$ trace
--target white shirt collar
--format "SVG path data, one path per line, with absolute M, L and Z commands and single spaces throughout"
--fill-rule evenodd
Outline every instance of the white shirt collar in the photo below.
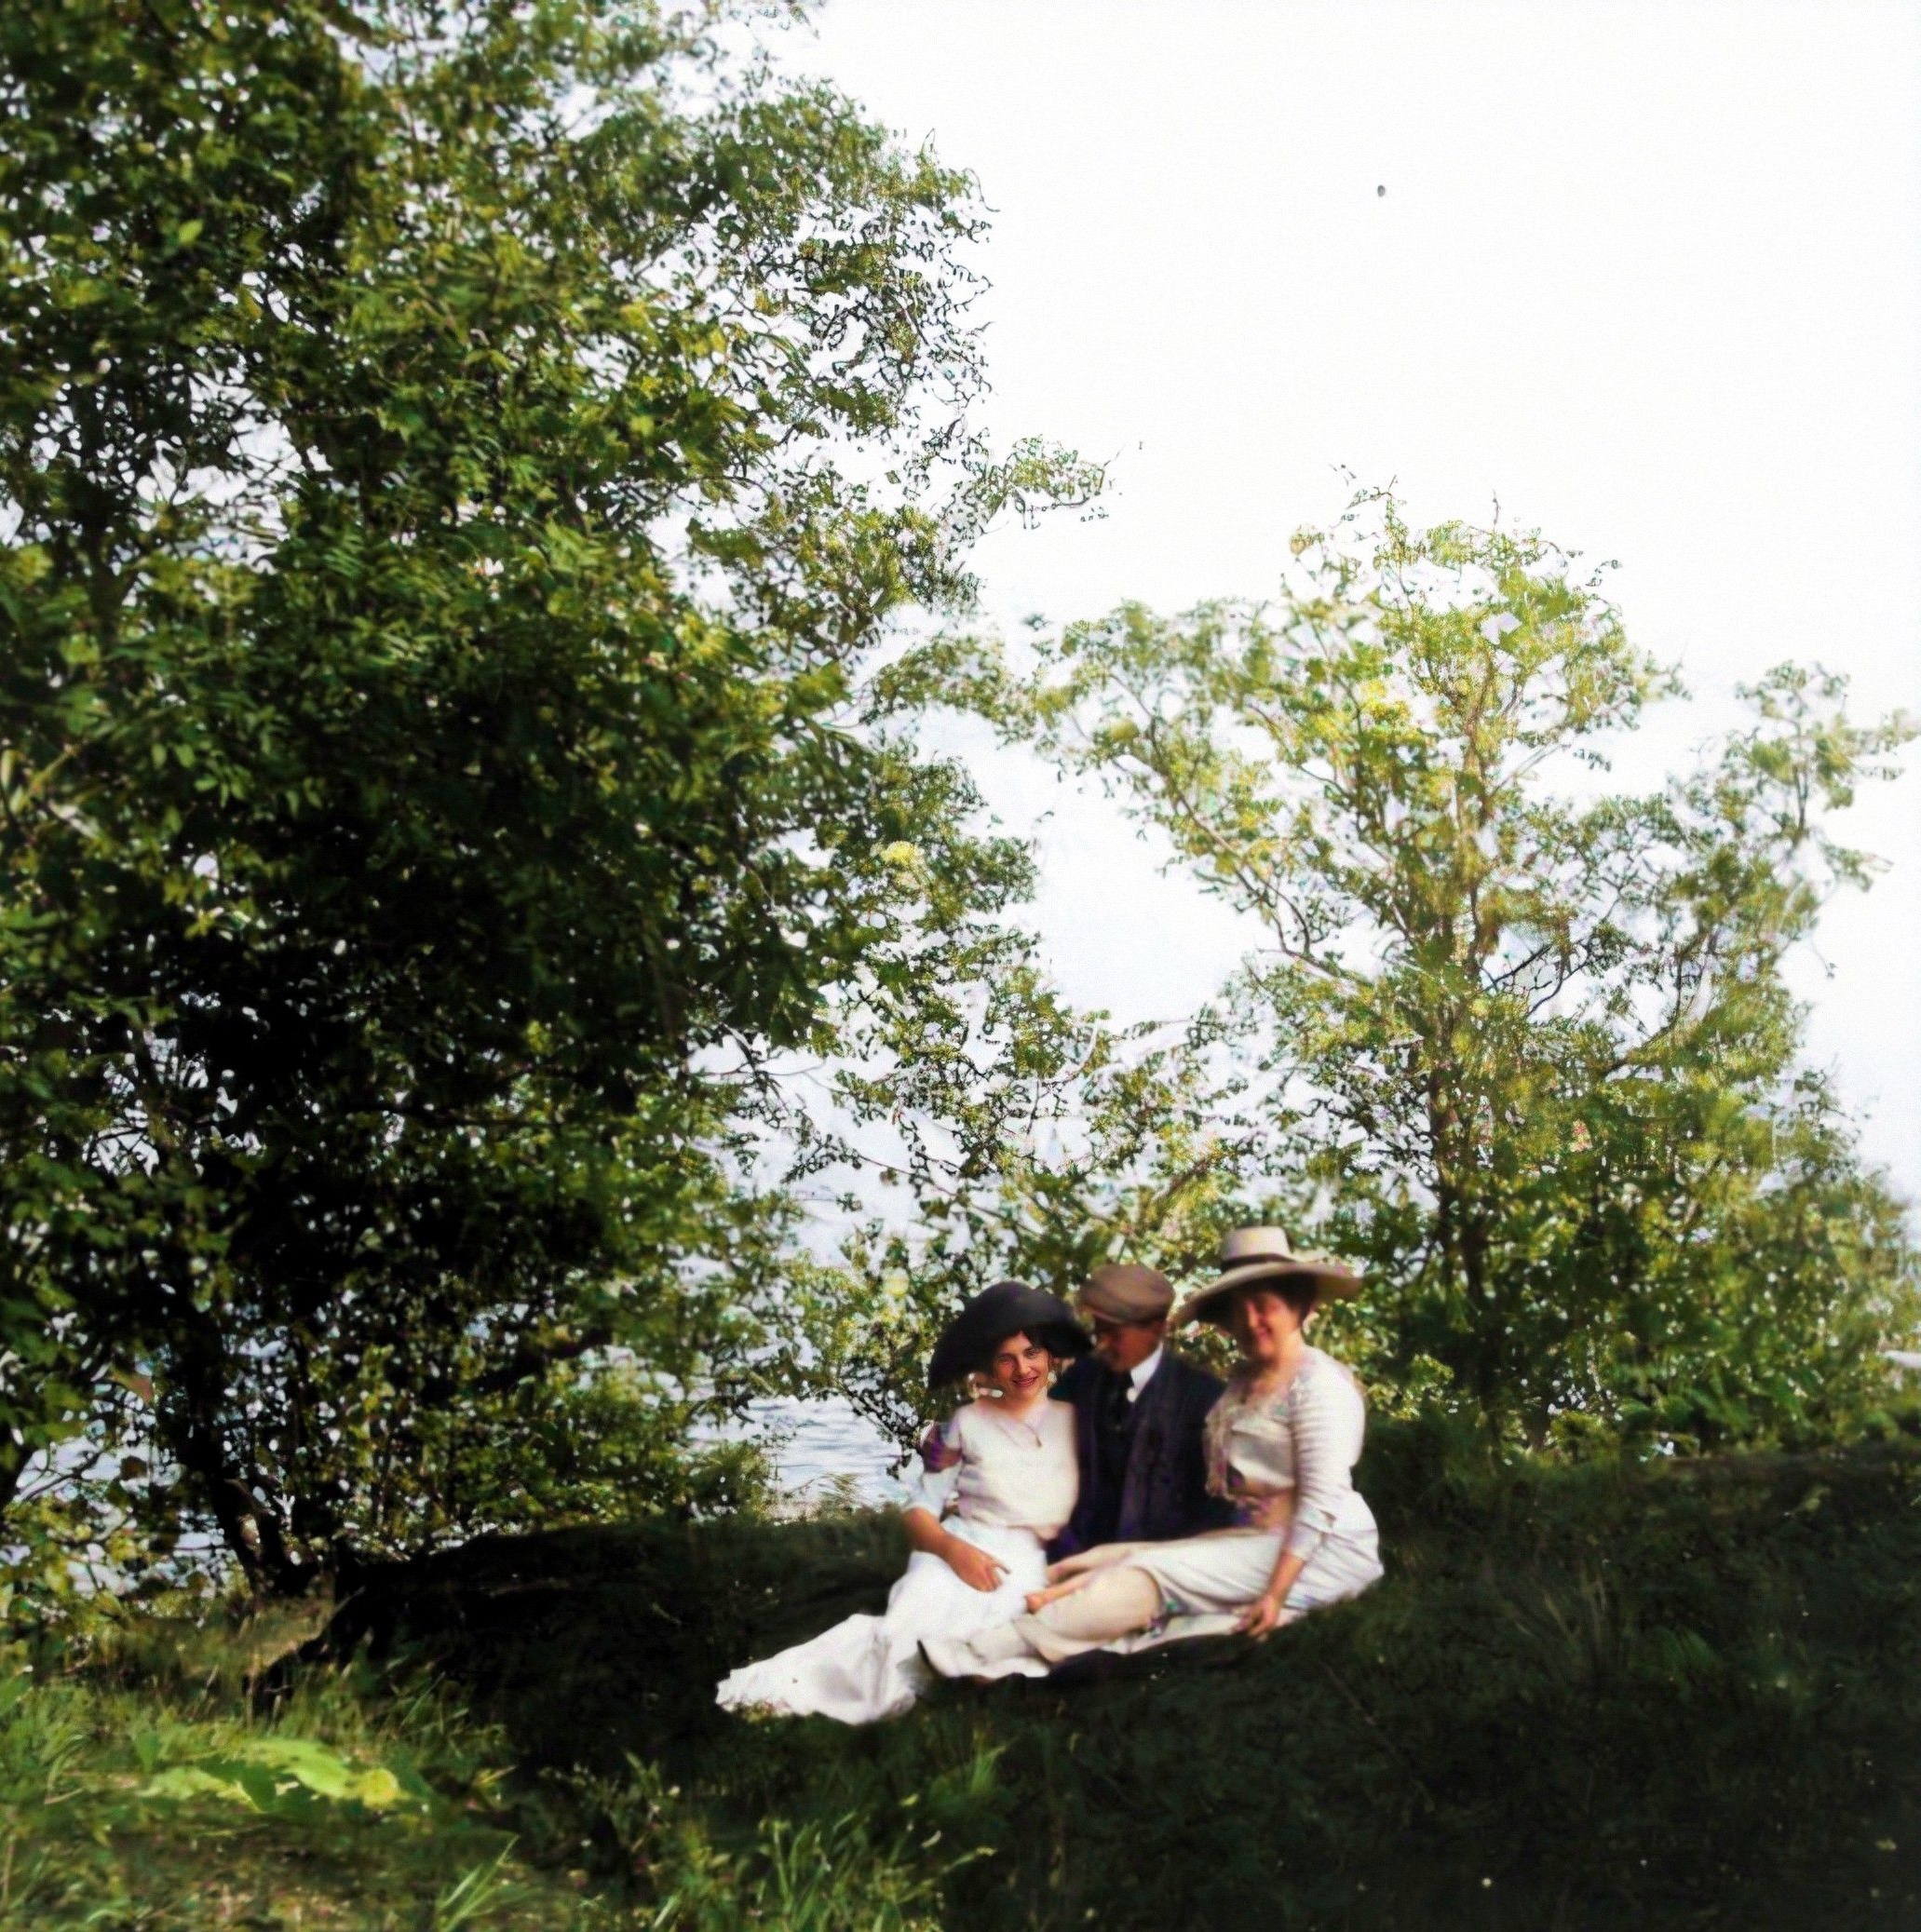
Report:
M 1157 1370 L 1165 1352 L 1165 1344 L 1161 1344 L 1130 1371 L 1131 1385 L 1128 1398 L 1130 1403 L 1136 1399 Z

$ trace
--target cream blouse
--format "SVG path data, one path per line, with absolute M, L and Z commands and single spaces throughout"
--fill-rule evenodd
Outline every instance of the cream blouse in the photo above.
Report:
M 923 1475 L 907 1507 L 924 1509 L 938 1520 L 951 1513 L 980 1526 L 1026 1529 L 1045 1542 L 1058 1533 L 1072 1513 L 1078 1493 L 1075 1411 L 1065 1403 L 1044 1399 L 1024 1419 L 1007 1412 L 999 1400 L 984 1397 L 961 1408 L 944 1424 L 929 1430 L 921 1446 Z
M 1251 1517 L 1259 1499 L 1285 1490 L 1294 1492 L 1294 1506 L 1283 1547 L 1290 1553 L 1310 1558 L 1325 1535 L 1373 1519 L 1350 1480 L 1365 1438 L 1365 1402 L 1359 1385 L 1346 1366 L 1309 1344 L 1290 1385 L 1278 1395 L 1255 1392 L 1244 1374 L 1231 1381 L 1209 1415 L 1204 1435 L 1211 1493 L 1246 1506 Z

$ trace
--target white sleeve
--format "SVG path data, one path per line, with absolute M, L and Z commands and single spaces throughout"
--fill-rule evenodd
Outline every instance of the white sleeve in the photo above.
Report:
M 954 1503 L 965 1456 L 962 1445 L 961 1414 L 958 1411 L 943 1424 L 930 1426 L 920 1444 L 922 1471 L 904 1510 L 922 1509 L 940 1521 Z
M 1285 1544 L 1287 1553 L 1309 1559 L 1335 1520 L 1352 1489 L 1351 1471 L 1360 1456 L 1364 1438 L 1365 1404 L 1359 1389 L 1342 1370 L 1331 1366 L 1296 1386 L 1291 1405 L 1295 1476 L 1294 1510 Z

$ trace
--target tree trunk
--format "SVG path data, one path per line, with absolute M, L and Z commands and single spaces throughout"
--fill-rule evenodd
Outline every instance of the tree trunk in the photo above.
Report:
M 275 1509 L 258 1493 L 269 1487 L 257 1477 L 251 1484 L 232 1466 L 220 1420 L 227 1391 L 223 1345 L 218 1335 L 202 1320 L 192 1336 L 183 1337 L 174 1367 L 167 1446 L 195 1484 L 218 1526 L 226 1547 L 240 1565 L 255 1596 L 296 1596 L 311 1587 L 318 1567 L 295 1558 Z
M 1491 1293 L 1488 1274 L 1490 1230 L 1485 1213 L 1471 1207 L 1461 1216 L 1460 1247 L 1464 1280 L 1469 1300 L 1474 1338 L 1474 1385 L 1482 1422 L 1491 1439 L 1497 1440 L 1507 1383 L 1506 1365 L 1507 1342 L 1498 1295 Z

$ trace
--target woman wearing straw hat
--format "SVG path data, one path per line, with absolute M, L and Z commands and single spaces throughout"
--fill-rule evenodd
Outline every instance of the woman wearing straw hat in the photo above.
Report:
M 1053 1665 L 1096 1648 L 1126 1653 L 1180 1638 L 1242 1630 L 1260 1638 L 1307 1610 L 1360 1593 L 1382 1575 L 1373 1515 L 1350 1480 L 1364 1435 L 1365 1400 L 1348 1370 L 1305 1340 L 1306 1322 L 1319 1302 L 1357 1291 L 1359 1277 L 1340 1262 L 1292 1251 L 1280 1230 L 1238 1230 L 1224 1245 L 1222 1276 L 1176 1310 L 1175 1324 L 1202 1319 L 1226 1327 L 1240 1345 L 1242 1364 L 1209 1417 L 1206 1432 L 1211 1490 L 1233 1504 L 1238 1527 L 1169 1543 L 1106 1546 L 1054 1565 L 1048 1588 L 1028 1598 L 1025 1615 L 967 1638 L 936 1637 L 922 1646 L 932 1667 L 950 1676 L 1041 1675 Z
M 918 1647 L 927 1639 L 966 1639 L 1017 1615 L 1047 1582 L 1045 1546 L 1064 1525 L 1076 1501 L 1077 1467 L 1074 1412 L 1048 1398 L 1055 1366 L 1091 1345 L 1064 1302 L 1019 1282 L 1003 1280 L 974 1297 L 947 1326 L 929 1363 L 929 1384 L 937 1388 L 973 1375 L 983 1391 L 927 1435 L 922 1446 L 923 1478 L 902 1518 L 913 1552 L 881 1616 L 854 1615 L 805 1643 L 736 1670 L 717 1688 L 721 1706 L 790 1715 L 821 1714 L 855 1724 L 892 1716 L 909 1708 L 929 1679 Z

